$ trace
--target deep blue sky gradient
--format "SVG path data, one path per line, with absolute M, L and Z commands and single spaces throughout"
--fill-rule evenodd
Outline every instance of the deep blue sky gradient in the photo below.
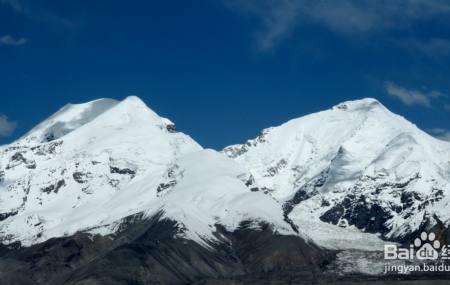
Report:
M 218 0 L 168 1 L 71 1 L 7 1 L 0 5 L 0 34 L 27 38 L 26 45 L 0 45 L 0 113 L 19 123 L 12 136 L 0 138 L 0 143 L 7 143 L 22 135 L 32 127 L 67 103 L 79 103 L 102 97 L 122 99 L 129 95 L 137 95 L 159 114 L 169 118 L 177 124 L 178 129 L 189 134 L 203 146 L 219 149 L 229 144 L 240 143 L 257 135 L 261 129 L 280 124 L 287 120 L 324 109 L 343 101 L 366 97 L 375 97 L 394 112 L 399 113 L 426 131 L 435 128 L 450 129 L 450 111 L 443 106 L 450 103 L 450 98 L 442 97 L 434 100 L 431 108 L 418 105 L 408 106 L 385 92 L 384 81 L 390 81 L 410 90 L 434 90 L 450 95 L 450 61 L 445 49 L 435 55 L 411 48 L 407 42 L 425 41 L 435 38 L 446 39 L 450 38 L 450 20 L 438 18 L 416 21 L 409 29 L 353 34 L 341 34 L 316 23 L 303 23 L 294 29 L 270 50 L 260 50 L 254 38 L 262 28 L 262 19 L 240 13 Z M 11 3 L 19 3 L 21 8 L 14 7 Z

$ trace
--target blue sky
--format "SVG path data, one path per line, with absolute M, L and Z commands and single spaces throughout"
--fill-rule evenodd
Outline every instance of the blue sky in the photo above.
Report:
M 276 0 L 118 1 L 76 1 L 0 0 L 0 143 L 11 142 L 67 103 L 78 103 L 102 97 L 122 99 L 129 95 L 138 95 L 155 111 L 175 122 L 180 130 L 188 133 L 204 146 L 219 149 L 228 144 L 240 143 L 257 135 L 262 128 L 280 124 L 287 120 L 324 109 L 343 101 L 366 97 L 375 97 L 392 111 L 402 115 L 423 129 L 443 138 L 450 138 L 450 2 L 438 0 L 392 0 L 388 1 L 348 0 Z

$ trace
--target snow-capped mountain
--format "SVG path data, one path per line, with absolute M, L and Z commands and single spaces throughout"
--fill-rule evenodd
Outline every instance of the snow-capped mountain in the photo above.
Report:
M 328 110 L 291 120 L 280 126 L 263 130 L 260 136 L 241 145 L 229 146 L 222 151 L 250 171 L 253 190 L 263 192 L 273 197 L 283 204 L 286 219 L 308 233 L 313 240 L 325 246 L 334 248 L 359 247 L 366 248 L 371 245 L 377 246 L 378 236 L 400 242 L 419 230 L 439 224 L 447 226 L 450 221 L 448 206 L 450 202 L 450 143 L 433 138 L 403 118 L 392 113 L 373 98 L 341 103 Z
M 122 101 L 102 99 L 82 104 L 67 105 L 14 142 L 0 147 L 0 283 L 28 285 L 144 284 L 227 284 L 243 280 L 245 284 L 258 284 L 271 280 L 279 284 L 302 284 L 306 280 L 337 280 L 334 270 L 370 274 L 381 271 L 378 257 L 386 239 L 404 244 L 419 231 L 432 229 L 440 240 L 448 238 L 450 191 L 450 143 L 435 139 L 401 117 L 392 113 L 373 98 L 341 103 L 331 109 L 292 120 L 280 126 L 263 130 L 261 135 L 243 144 L 227 147 L 221 152 L 204 149 L 189 136 L 177 131 L 174 123 L 158 115 L 133 95 Z M 352 274 L 344 282 L 353 280 Z
M 373 98 L 342 103 L 328 110 L 292 120 L 278 127 L 265 129 L 260 136 L 244 144 L 227 147 L 223 151 L 229 158 L 212 150 L 205 150 L 187 135 L 177 131 L 173 122 L 157 115 L 138 98 L 131 96 L 122 101 L 102 99 L 82 104 L 69 104 L 11 144 L 0 147 L 0 239 L 4 245 L 18 241 L 23 245 L 31 245 L 56 237 L 69 236 L 81 231 L 109 236 L 119 230 L 124 218 L 141 213 L 147 218 L 161 213 L 179 223 L 183 236 L 202 243 L 216 239 L 214 226 L 219 224 L 235 230 L 242 221 L 269 222 L 279 234 L 293 234 L 311 238 L 322 246 L 334 248 L 381 248 L 381 238 L 401 241 L 422 228 L 440 224 L 447 227 L 450 217 L 446 209 L 450 200 L 450 144 L 431 137 L 403 118 L 392 113 Z
M 251 192 L 246 185 L 249 176 L 244 168 L 222 154 L 211 150 L 205 150 L 188 136 L 175 130 L 175 125 L 167 119 L 162 118 L 150 109 L 138 97 L 129 97 L 121 102 L 109 99 L 102 99 L 83 104 L 68 105 L 38 125 L 17 141 L 0 149 L 0 241 L 5 244 L 19 242 L 26 247 L 56 237 L 70 236 L 80 231 L 106 235 L 115 233 L 121 227 L 124 218 L 140 213 L 149 218 L 160 213 L 180 223 L 180 234 L 192 240 L 203 242 L 215 239 L 215 225 L 219 224 L 230 230 L 238 227 L 242 221 L 268 222 L 280 233 L 295 234 L 290 226 L 283 219 L 281 207 L 274 199 L 262 193 Z

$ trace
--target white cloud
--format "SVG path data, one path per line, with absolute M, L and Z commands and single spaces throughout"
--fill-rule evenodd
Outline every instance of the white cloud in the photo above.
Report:
M 385 87 L 387 94 L 391 96 L 400 100 L 404 104 L 408 106 L 418 105 L 430 108 L 432 104 L 431 100 L 439 98 L 447 97 L 447 95 L 435 90 L 427 91 L 428 90 L 423 91 L 411 89 L 407 89 L 389 81 L 385 82 Z
M 390 29 L 404 29 L 410 27 L 414 21 L 431 18 L 437 15 L 450 15 L 450 2 L 446 0 L 381 0 L 377 1 L 369 0 L 324 0 L 320 1 L 314 0 L 224 0 L 227 6 L 238 12 L 255 17 L 260 20 L 262 26 L 257 38 L 259 46 L 262 50 L 272 48 L 281 41 L 289 36 L 298 25 L 305 23 L 314 23 L 325 27 L 337 33 L 346 35 L 358 33 L 378 32 Z M 434 49 L 446 48 L 446 42 L 434 41 L 429 48 Z
M 256 33 L 256 39 L 258 48 L 264 51 L 272 49 L 276 44 L 287 36 L 295 26 L 299 15 L 299 9 L 297 1 L 286 0 L 272 1 L 252 1 L 254 0 L 246 1 L 228 1 L 228 6 L 240 12 L 243 12 L 247 15 L 256 16 L 262 21 L 263 28 Z
M 450 141 L 450 130 L 445 129 L 441 128 L 436 128 L 429 130 L 429 133 L 436 137 L 436 138 L 447 141 Z
M 14 46 L 18 46 L 26 44 L 28 40 L 27 39 L 22 37 L 20 38 L 14 38 L 13 36 L 9 35 L 5 35 L 0 37 L 0 45 L 7 45 Z
M 427 40 L 415 39 L 408 39 L 400 42 L 401 46 L 408 49 L 413 52 L 418 51 L 427 56 L 432 57 L 450 56 L 450 40 L 443 38 L 432 38 Z
M 49 9 L 44 5 L 35 5 L 34 1 L 30 0 L 0 0 L 0 4 L 11 9 L 17 13 L 30 19 L 41 22 L 46 22 L 51 24 L 55 24 L 69 28 L 75 28 L 76 24 L 70 20 L 59 15 Z
M 15 130 L 17 126 L 17 122 L 11 121 L 9 120 L 7 116 L 3 115 L 0 115 L 0 136 L 5 137 L 11 135 L 14 130 Z
M 10 6 L 12 8 L 16 11 L 19 12 L 24 12 L 22 11 L 26 10 L 23 5 L 22 5 L 20 0 L 0 0 L 0 3 L 6 5 Z

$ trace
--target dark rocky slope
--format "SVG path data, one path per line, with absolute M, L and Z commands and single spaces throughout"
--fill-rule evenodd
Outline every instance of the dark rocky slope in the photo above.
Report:
M 295 236 L 283 236 L 275 234 L 268 225 L 262 225 L 260 230 L 250 229 L 244 222 L 238 230 L 229 233 L 219 225 L 216 233 L 222 242 L 212 244 L 207 248 L 190 240 L 176 238 L 175 235 L 179 230 L 175 222 L 157 217 L 149 220 L 131 218 L 135 221 L 126 226 L 114 237 L 90 236 L 82 232 L 71 237 L 51 239 L 41 244 L 22 248 L 2 247 L 0 254 L 0 284 L 35 285 L 47 284 L 52 285 L 62 284 L 73 285 L 113 284 L 189 284 L 223 280 L 224 284 L 233 279 L 248 278 L 270 278 L 292 272 L 300 276 L 305 275 L 310 281 L 312 276 L 319 273 L 327 260 L 333 258 L 331 254 Z
M 243 222 L 239 228 L 232 232 L 227 231 L 224 227 L 216 224 L 216 234 L 220 242 L 211 243 L 206 247 L 191 240 L 175 237 L 182 229 L 173 220 L 161 219 L 161 214 L 147 220 L 138 215 L 124 219 L 121 228 L 115 236 L 92 236 L 83 232 L 69 237 L 51 239 L 43 243 L 23 248 L 18 243 L 0 247 L 0 284 L 18 285 L 118 285 L 177 284 L 216 285 L 231 284 L 235 285 L 278 284 L 346 284 L 373 285 L 416 284 L 433 285 L 448 284 L 449 275 L 433 273 L 427 274 L 370 276 L 359 274 L 340 274 L 332 269 L 335 256 L 334 252 L 324 250 L 311 243 L 306 242 L 298 236 L 288 236 L 278 235 L 266 224 L 261 224 L 259 229 L 249 228 L 250 223 Z

